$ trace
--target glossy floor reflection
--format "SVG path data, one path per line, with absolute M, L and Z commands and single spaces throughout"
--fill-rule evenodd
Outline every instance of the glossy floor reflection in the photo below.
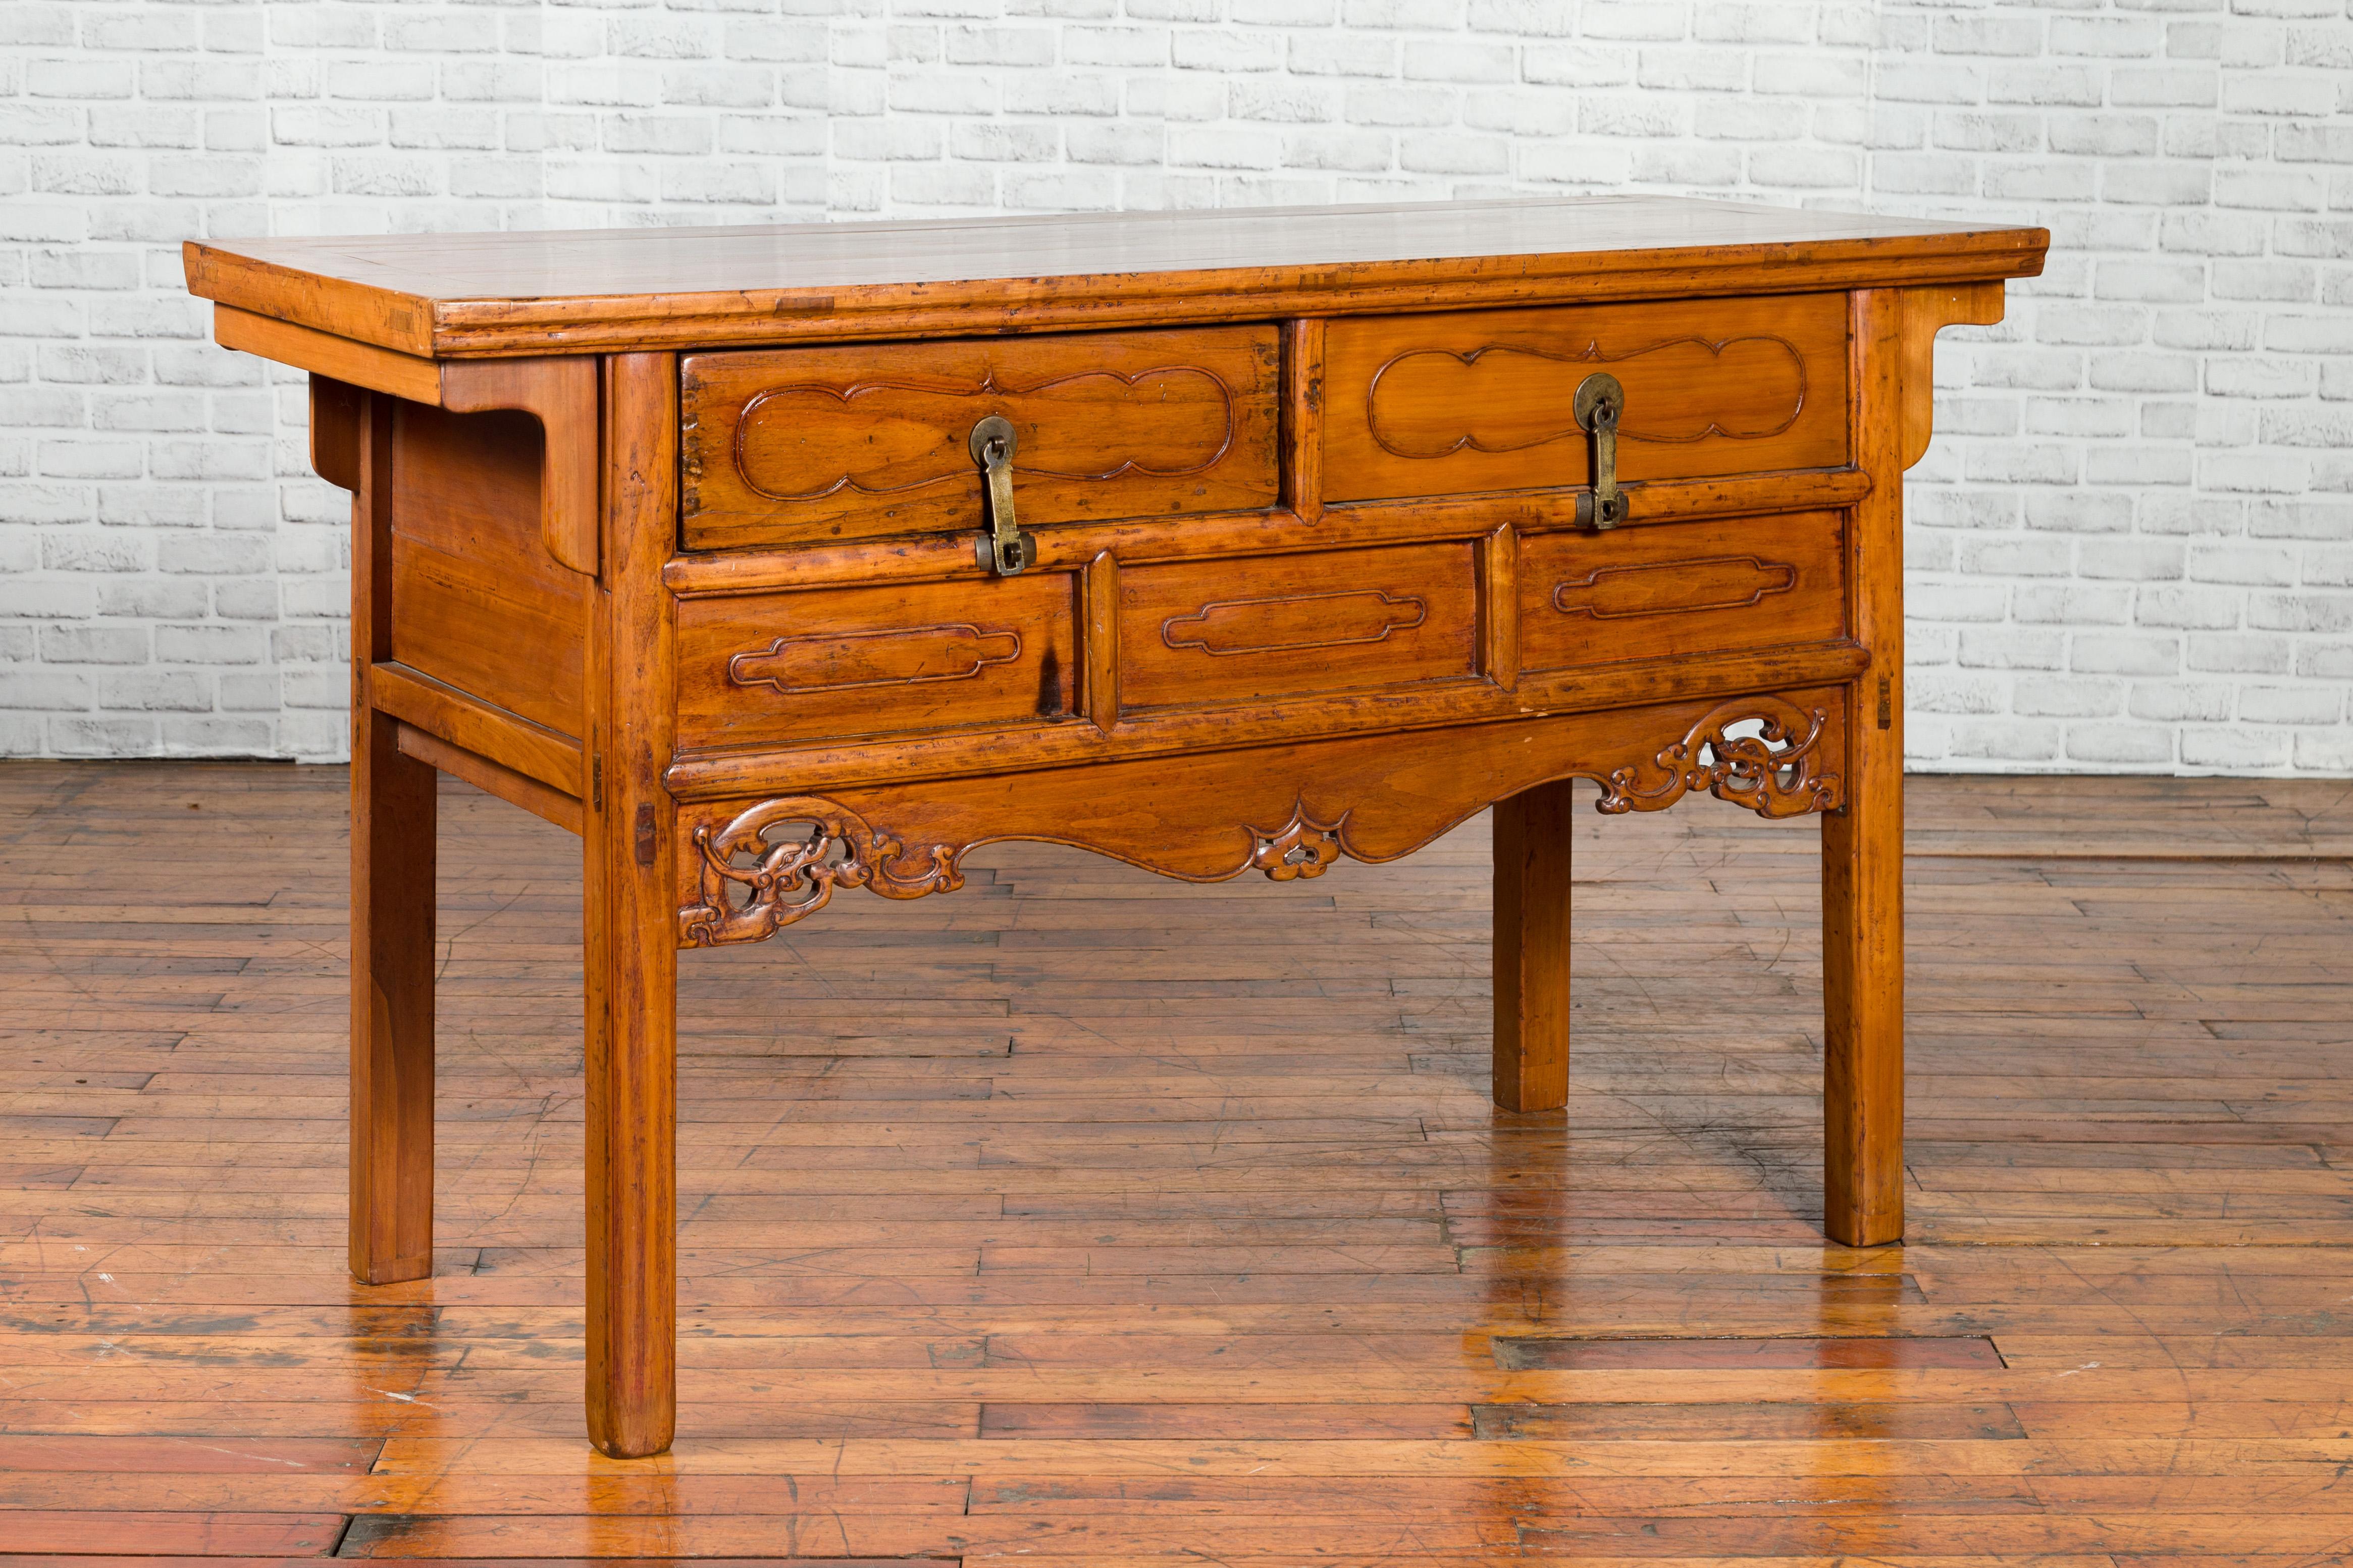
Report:
M 1482 823 L 1396 867 L 1341 866 L 1316 881 L 1188 888 L 1065 850 L 1012 845 L 976 857 L 963 894 L 904 904 L 849 896 L 765 947 L 684 956 L 681 1438 L 664 1460 L 608 1462 L 581 1441 L 576 848 L 562 832 L 453 784 L 444 803 L 440 1245 L 432 1281 L 366 1291 L 343 1275 L 343 775 L 282 766 L 0 765 L 6 1056 L 0 1059 L 0 1555 L 434 1558 L 1018 1558 L 1064 1564 L 1494 1563 L 2289 1568 L 2353 1556 L 2353 1336 L 2345 1258 L 2353 1242 L 2353 785 L 2241 782 L 1916 780 L 1913 844 L 1912 1245 L 1862 1252 L 1824 1246 L 1817 1229 L 1819 1030 L 1814 832 L 1697 803 L 1655 819 L 1594 819 L 1580 847 L 1575 1093 L 1567 1116 L 1501 1116 L 1487 1106 L 1486 847 Z

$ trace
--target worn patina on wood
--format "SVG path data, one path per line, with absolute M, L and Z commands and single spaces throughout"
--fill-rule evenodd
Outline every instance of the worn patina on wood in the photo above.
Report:
M 1496 802 L 1507 862 L 1497 956 L 1496 1096 L 1514 1110 L 1557 1110 L 1566 1092 L 1567 967 L 1556 951 L 1567 926 L 1563 781 L 1595 780 L 1605 813 L 1660 810 L 1694 791 L 1825 826 L 1827 1229 L 1852 1246 L 1902 1236 L 1901 475 L 1927 440 L 1930 341 L 1944 323 L 1998 320 L 2002 279 L 2038 271 L 2046 235 L 1650 198 L 743 229 L 191 243 L 190 287 L 216 302 L 219 341 L 311 372 L 320 471 L 356 491 L 353 1268 L 364 1280 L 415 1279 L 430 1262 L 431 880 L 399 847 L 432 827 L 427 769 L 448 771 L 585 836 L 588 1070 L 588 1415 L 594 1441 L 616 1457 L 660 1452 L 673 1430 L 676 949 L 754 941 L 814 915 L 839 892 L 952 895 L 974 847 L 1010 837 L 1068 842 L 1195 881 L 1259 871 L 1282 881 L 1406 854 Z

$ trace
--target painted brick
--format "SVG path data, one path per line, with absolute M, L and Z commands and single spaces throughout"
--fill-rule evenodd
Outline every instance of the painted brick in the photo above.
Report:
M 2112 718 L 2122 711 L 2126 689 L 2121 681 L 2065 676 L 2021 677 L 2011 687 L 2010 711 L 2021 716 L 2079 719 Z
M 1956 762 L 1986 762 L 2007 764 L 2048 764 L 2059 757 L 2061 726 L 2046 721 L 2014 719 L 2000 721 L 1970 721 L 1953 725 L 1947 757 Z
M 2122 722 L 2086 722 L 2069 724 L 2064 731 L 2064 756 L 2069 763 L 2089 764 L 2084 771 L 2105 771 L 2108 768 L 2163 767 L 2175 760 L 2177 730 L 2163 724 Z
M 2030 629 L 2013 626 L 1996 629 L 1971 626 L 1961 629 L 1957 664 L 1964 668 L 2057 670 L 2065 668 L 2064 635 L 2055 630 Z
M 2185 668 L 2196 672 L 2252 673 L 2287 674 L 2295 645 L 2293 639 L 2273 633 L 2193 633 L 2188 640 Z
M 2210 726 L 2187 724 L 2181 732 L 2181 757 L 2185 767 L 2195 770 L 2221 772 L 2274 771 L 2288 765 L 2292 753 L 2292 738 L 2275 731 L 2265 732 L 2239 726 Z
M 2229 719 L 2236 704 L 2238 688 L 2230 682 L 2216 681 L 2146 680 L 2133 683 L 2127 703 L 2131 716 L 2144 720 L 2171 722 L 2218 722 Z
M 2082 673 L 2139 676 L 2162 676 L 2176 673 L 2181 666 L 2182 644 L 2179 637 L 2146 633 L 2086 633 L 2072 637 L 2069 655 L 2069 668 Z

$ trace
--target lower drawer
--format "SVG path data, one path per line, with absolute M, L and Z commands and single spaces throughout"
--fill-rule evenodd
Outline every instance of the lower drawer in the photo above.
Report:
M 1239 703 L 1476 676 L 1476 594 L 1472 545 L 1457 542 L 1262 557 L 1171 563 L 1127 569 L 1120 576 L 1119 690 L 1122 709 Z
M 1847 626 L 1842 513 L 1810 512 L 1529 536 L 1522 541 L 1520 565 L 1520 665 L 1525 671 L 1538 671 L 1646 658 L 1832 641 L 1845 635 Z
M 761 594 L 683 600 L 677 614 L 678 743 L 681 748 L 765 744 L 1050 720 L 1071 712 L 1075 684 L 1074 581 L 1068 574 L 1038 574 L 1008 578 Z

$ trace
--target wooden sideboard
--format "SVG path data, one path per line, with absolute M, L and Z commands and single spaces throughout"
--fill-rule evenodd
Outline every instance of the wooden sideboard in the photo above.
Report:
M 1079 845 L 1181 879 L 1316 878 L 1343 858 L 1388 860 L 1494 806 L 1494 1098 L 1507 1111 L 1556 1110 L 1567 1094 L 1571 779 L 1597 781 L 1603 813 L 1661 810 L 1694 789 L 1823 826 L 1826 1230 L 1851 1246 L 1902 1236 L 1902 476 L 1928 443 L 1935 332 L 2001 318 L 2003 279 L 2039 272 L 2047 235 L 1667 199 L 1604 199 L 829 226 L 190 243 L 189 288 L 215 302 L 217 342 L 310 373 L 313 466 L 353 496 L 351 1268 L 368 1283 L 422 1278 L 432 1267 L 434 770 L 446 771 L 581 835 L 585 844 L 588 1428 L 608 1455 L 659 1453 L 674 1430 L 676 951 L 763 939 L 851 889 L 899 899 L 955 892 L 972 846 L 1024 837 Z

